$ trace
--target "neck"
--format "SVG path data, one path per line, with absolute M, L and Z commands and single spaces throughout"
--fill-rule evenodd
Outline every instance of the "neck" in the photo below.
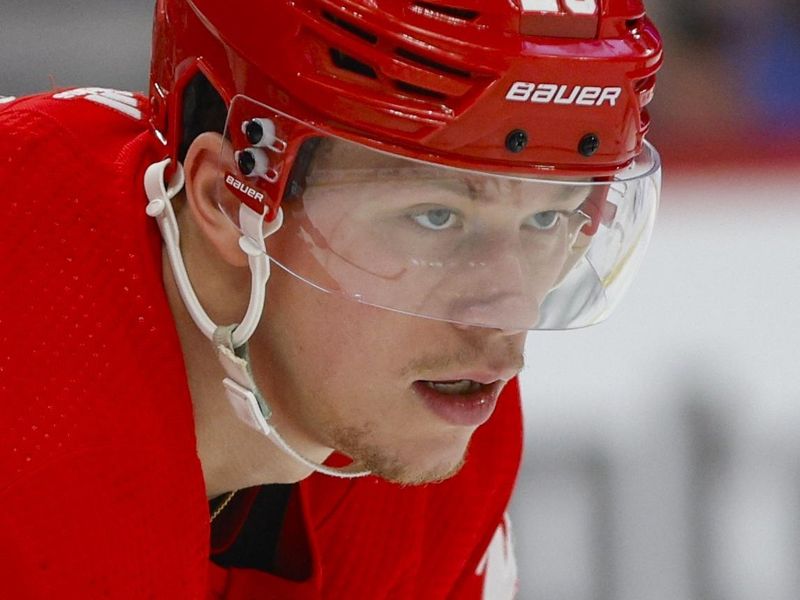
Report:
M 222 381 L 226 374 L 218 361 L 212 344 L 197 328 L 183 303 L 165 251 L 162 256 L 163 280 L 170 308 L 173 315 L 182 349 L 194 414 L 197 449 L 204 474 L 207 496 L 211 498 L 229 491 L 262 484 L 294 482 L 309 476 L 309 470 L 286 455 L 267 438 L 249 427 L 237 417 L 226 396 Z M 193 255 L 191 249 L 197 245 L 192 242 L 191 226 L 184 221 L 181 227 L 183 238 L 182 248 L 187 270 L 199 297 L 212 319 L 221 324 L 232 322 L 225 319 L 227 310 L 214 310 L 214 301 L 207 303 L 207 299 L 224 298 L 218 290 L 220 278 L 213 277 L 214 267 L 208 256 L 195 255 L 201 268 L 187 258 Z M 224 306 L 236 306 L 237 302 L 219 302 Z M 203 286 L 203 279 L 212 281 L 210 285 Z

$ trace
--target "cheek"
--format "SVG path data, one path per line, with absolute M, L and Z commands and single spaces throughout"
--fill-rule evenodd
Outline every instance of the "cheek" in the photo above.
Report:
M 268 307 L 265 314 L 268 342 L 279 356 L 282 368 L 292 374 L 296 385 L 306 388 L 310 395 L 342 395 L 363 394 L 364 390 L 391 384 L 393 373 L 397 371 L 397 348 L 407 347 L 407 342 L 399 338 L 400 333 L 387 326 L 387 311 L 372 308 L 333 294 L 324 293 L 298 280 L 280 269 L 275 269 L 269 284 L 267 295 Z
M 276 268 L 267 293 L 268 308 L 258 334 L 269 349 L 266 359 L 274 392 L 273 399 L 295 428 L 317 442 L 360 458 L 371 457 L 377 466 L 369 467 L 379 471 L 390 464 L 388 475 L 421 480 L 446 476 L 461 460 L 472 433 L 472 429 L 444 427 L 416 400 L 404 371 L 420 354 L 438 348 L 450 348 L 450 356 L 466 342 L 457 344 L 451 327 L 362 305 L 347 299 L 318 291 Z M 522 344 L 523 334 L 516 339 Z

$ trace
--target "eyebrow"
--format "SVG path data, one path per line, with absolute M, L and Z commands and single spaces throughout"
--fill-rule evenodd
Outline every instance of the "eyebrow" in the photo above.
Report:
M 588 196 L 589 190 L 589 186 L 575 185 L 571 185 L 563 187 L 559 194 L 555 199 L 556 202 L 566 202 L 573 199 L 574 196 L 578 195 L 583 190 Z
M 334 168 L 317 170 L 308 186 L 324 187 L 342 184 L 348 185 L 389 184 L 398 181 L 404 181 L 411 185 L 424 182 L 432 183 L 442 191 L 458 193 L 473 202 L 498 202 L 503 200 L 503 194 L 495 195 L 482 193 L 487 182 L 498 181 L 518 186 L 535 183 L 548 186 L 556 186 L 560 188 L 557 193 L 549 198 L 548 203 L 558 205 L 574 203 L 574 199 L 583 189 L 588 196 L 589 189 L 588 182 L 579 182 L 574 184 L 552 183 L 540 180 L 506 179 L 487 174 L 475 173 L 460 173 L 452 172 L 449 177 L 446 171 L 439 171 L 438 168 L 425 165 L 410 165 L 402 168 L 394 167 L 350 168 L 340 169 Z
M 564 204 L 572 202 L 575 196 L 579 195 L 582 190 L 585 190 L 587 197 L 589 192 L 588 186 L 581 184 L 584 182 L 573 184 L 566 184 L 562 182 L 552 183 L 540 180 L 511 179 L 506 181 L 512 184 L 516 183 L 523 185 L 533 183 L 538 183 L 549 186 L 556 186 L 560 188 L 555 196 L 550 199 L 550 202 L 557 204 Z M 478 183 L 493 180 L 489 177 L 477 175 L 473 177 L 468 177 L 464 179 L 469 191 L 471 200 L 474 201 L 492 199 L 489 195 L 481 195 L 479 187 L 476 183 L 476 177 Z

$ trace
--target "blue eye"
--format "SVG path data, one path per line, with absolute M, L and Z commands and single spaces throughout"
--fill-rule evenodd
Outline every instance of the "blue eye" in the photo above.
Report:
M 527 224 L 539 230 L 549 230 L 554 228 L 561 220 L 561 212 L 557 211 L 543 211 L 533 215 L 526 220 L 526 224 Z
M 412 216 L 413 220 L 422 227 L 433 230 L 440 230 L 452 227 L 457 223 L 458 219 L 457 214 L 452 210 L 445 208 L 435 208 Z

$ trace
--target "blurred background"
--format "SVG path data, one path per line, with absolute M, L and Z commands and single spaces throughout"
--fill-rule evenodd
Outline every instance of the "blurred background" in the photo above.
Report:
M 607 324 L 580 332 L 531 334 L 523 383 L 526 408 L 526 453 L 513 508 L 522 600 L 796 600 L 800 594 L 800 218 L 800 4 L 787 0 L 649 0 L 646 6 L 664 34 L 668 54 L 651 107 L 653 126 L 649 137 L 662 152 L 665 168 L 662 210 L 648 258 L 625 303 Z M 83 0 L 76 2 L 0 0 L 0 95 L 20 95 L 57 86 L 99 86 L 144 90 L 148 74 L 151 1 Z

